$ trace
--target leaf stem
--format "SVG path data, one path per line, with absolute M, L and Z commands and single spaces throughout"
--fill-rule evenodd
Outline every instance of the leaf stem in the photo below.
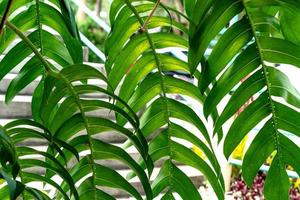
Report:
M 4 15 L 1 20 L 0 25 L 0 34 L 1 34 L 3 29 L 8 17 L 9 13 L 10 10 L 13 3 L 13 0 L 9 0 L 6 7 L 4 14 Z
M 154 6 L 154 7 L 151 11 L 149 15 L 144 22 L 144 23 L 141 28 L 142 31 L 145 31 L 147 28 L 147 26 L 154 13 L 157 9 L 160 3 L 160 0 L 157 0 L 157 1 Z
M 84 109 L 81 104 L 80 101 L 79 97 L 74 88 L 68 81 L 64 76 L 59 73 L 58 73 L 52 69 L 46 59 L 42 56 L 40 52 L 27 36 L 22 33 L 16 26 L 11 23 L 7 21 L 6 20 L 6 25 L 12 30 L 29 46 L 45 68 L 46 72 L 51 76 L 61 80 L 64 82 L 74 98 L 77 105 L 84 121 L 85 126 L 87 133 L 91 152 L 91 156 L 93 156 L 93 150 L 92 143 L 91 139 L 92 139 L 90 132 L 90 127 L 89 127 L 87 118 L 85 114 Z M 92 166 L 93 176 L 95 176 L 95 169 L 94 165 L 95 165 L 94 159 L 92 159 Z
M 261 62 L 262 66 L 263 74 L 267 88 L 268 99 L 269 99 L 270 108 L 272 115 L 272 121 L 273 127 L 275 131 L 274 138 L 275 144 L 275 148 L 277 152 L 279 155 L 279 163 L 281 163 L 280 147 L 279 142 L 279 137 L 278 126 L 275 107 L 272 97 L 271 92 L 271 88 L 268 74 L 267 67 L 264 63 L 264 56 L 262 51 L 261 50 L 262 48 L 259 41 L 259 37 L 257 36 L 254 23 L 252 19 L 252 16 L 246 5 L 245 1 L 243 0 L 242 2 L 251 27 L 254 37 L 257 48 Z
M 149 44 L 155 60 L 156 66 L 160 75 L 161 97 L 162 95 L 164 102 L 166 115 L 165 115 L 167 122 L 167 126 L 169 130 L 170 128 L 171 123 L 170 118 L 170 112 L 168 104 L 168 99 L 166 93 L 166 89 L 164 81 L 164 75 L 160 60 L 156 52 L 154 44 L 146 27 L 144 30 L 141 29 L 146 35 Z M 173 153 L 171 143 L 172 142 L 170 134 L 168 130 L 168 145 L 169 155 L 168 159 L 170 162 L 168 166 L 169 176 L 170 177 L 171 177 L 173 170 L 171 163 L 173 159 Z M 127 5 L 132 11 L 138 20 L 141 25 L 145 24 L 137 11 L 131 4 L 129 0 L 125 0 L 125 1 Z M 172 183 L 170 178 L 169 179 L 169 186 L 172 187 Z M 155 4 L 157 5 L 156 8 L 159 4 L 159 3 Z M 160 0 L 156 1 L 159 2 Z M 149 18 L 150 20 L 149 16 L 147 19 Z
M 23 40 L 29 47 L 41 62 L 45 68 L 45 70 L 49 73 L 54 72 L 47 61 L 46 60 L 41 54 L 34 44 L 29 40 L 27 36 L 22 33 L 16 26 L 8 21 L 6 21 L 5 24 Z

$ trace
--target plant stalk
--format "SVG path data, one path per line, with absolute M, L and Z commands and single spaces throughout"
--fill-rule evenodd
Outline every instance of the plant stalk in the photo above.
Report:
M 147 26 L 150 20 L 157 9 L 160 3 L 160 0 L 157 0 L 157 1 L 154 6 L 154 7 L 150 13 L 149 15 L 144 22 L 144 23 L 141 28 L 142 31 L 145 31 L 147 28 Z
M 10 10 L 13 3 L 13 0 L 9 0 L 5 10 L 4 15 L 1 20 L 0 25 L 0 34 L 1 34 L 3 29 L 8 17 L 9 13 Z
M 30 48 L 37 57 L 41 62 L 45 68 L 46 71 L 50 73 L 51 72 L 53 72 L 49 64 L 46 60 L 41 54 L 34 44 L 28 39 L 26 35 L 25 35 L 14 25 L 8 21 L 6 21 L 5 24 L 21 38 Z

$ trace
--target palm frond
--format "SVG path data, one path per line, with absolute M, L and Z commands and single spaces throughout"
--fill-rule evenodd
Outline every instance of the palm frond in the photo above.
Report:
M 207 95 L 204 105 L 204 113 L 207 118 L 218 105 L 224 103 L 225 107 L 215 121 L 214 128 L 217 132 L 250 98 L 254 98 L 253 102 L 243 110 L 232 123 L 224 141 L 224 153 L 227 159 L 242 140 L 253 128 L 258 127 L 259 131 L 256 135 L 244 157 L 242 174 L 246 182 L 250 186 L 260 167 L 274 151 L 276 154 L 270 167 L 264 189 L 264 193 L 267 199 L 288 199 L 289 183 L 285 166 L 290 165 L 299 173 L 299 160 L 295 158 L 295 154 L 299 153 L 300 149 L 286 133 L 287 131 L 295 137 L 299 136 L 299 112 L 300 94 L 291 83 L 289 79 L 284 73 L 281 67 L 277 68 L 277 64 L 285 64 L 300 67 L 299 59 L 300 57 L 297 39 L 293 34 L 295 30 L 283 22 L 288 17 L 299 20 L 297 13 L 300 5 L 298 1 L 255 1 L 238 1 L 234 0 L 224 1 L 215 1 L 196 1 L 195 10 L 200 8 L 200 13 L 193 16 L 191 28 L 189 63 L 193 72 L 201 62 L 201 77 L 200 90 Z M 233 90 L 233 95 L 228 99 L 227 95 Z
M 28 39 L 32 42 L 42 55 L 54 64 L 57 68 L 76 63 L 82 63 L 82 49 L 78 34 L 78 30 L 74 21 L 73 16 L 67 1 L 60 1 L 54 0 L 50 2 L 35 0 L 20 0 L 12 3 L 7 20 L 12 24 L 27 35 Z M 5 56 L 1 59 L 0 66 L 1 70 L 0 75 L 0 81 L 10 72 L 19 72 L 15 78 L 11 82 L 7 90 L 6 98 L 6 102 L 10 102 L 19 92 L 39 76 L 43 75 L 44 71 L 42 65 L 35 55 L 32 55 L 32 50 L 27 46 L 23 40 L 19 40 L 15 31 L 5 25 L 0 37 L 1 42 L 0 53 Z M 0 7 L 5 8 L 7 4 L 8 0 L 1 1 Z M 0 14 L 2 17 L 3 13 Z M 1 12 L 6 9 L 1 10 Z
M 152 162 L 148 157 L 148 148 L 146 140 L 140 132 L 138 119 L 134 112 L 127 113 L 114 104 L 98 98 L 85 98 L 90 94 L 109 96 L 130 110 L 128 106 L 116 96 L 97 85 L 87 83 L 92 79 L 97 82 L 103 82 L 108 85 L 105 77 L 95 68 L 81 64 L 82 60 L 73 61 L 71 49 L 80 55 L 78 59 L 82 57 L 81 51 L 76 50 L 76 32 L 67 1 L 52 1 L 50 5 L 36 0 L 36 4 L 31 3 L 29 9 L 45 9 L 44 12 L 48 11 L 47 15 L 40 15 L 40 20 L 44 19 L 45 24 L 58 32 L 58 36 L 39 27 L 28 35 L 24 34 L 21 24 L 12 24 L 13 19 L 6 22 L 6 27 L 19 37 L 21 41 L 11 49 L 1 62 L 11 61 L 13 53 L 20 51 L 20 57 L 10 65 L 10 69 L 5 69 L 7 73 L 16 65 L 25 59 L 28 55 L 33 54 L 32 59 L 26 63 L 19 73 L 19 79 L 13 81 L 12 86 L 15 93 L 13 96 L 8 90 L 8 96 L 12 97 L 17 93 L 16 89 L 20 89 L 24 86 L 22 78 L 29 79 L 28 84 L 42 74 L 42 80 L 34 92 L 32 109 L 34 114 L 34 121 L 30 123 L 39 123 L 48 131 L 42 136 L 50 141 L 46 152 L 26 147 L 16 147 L 20 157 L 27 157 L 26 161 L 18 160 L 24 169 L 34 166 L 40 166 L 46 168 L 45 172 L 42 176 L 28 172 L 22 172 L 21 182 L 25 184 L 37 180 L 48 183 L 57 189 L 56 199 L 68 199 L 70 194 L 74 194 L 75 199 L 82 199 L 89 198 L 92 194 L 94 199 L 115 199 L 98 187 L 108 187 L 123 190 L 137 199 L 142 199 L 141 194 L 122 176 L 114 170 L 98 163 L 102 160 L 117 160 L 122 162 L 130 168 L 134 170 L 141 180 L 147 199 L 152 199 L 152 193 L 148 178 L 142 167 L 122 148 L 102 141 L 100 136 L 103 132 L 113 130 L 130 139 L 141 155 L 151 172 Z M 40 136 L 36 131 L 24 128 L 10 128 L 12 123 L 5 126 L 17 142 L 29 138 L 31 134 L 35 136 Z M 110 116 L 114 111 L 125 117 L 131 125 L 131 129 L 117 125 Z M 42 191 L 37 188 L 25 188 L 22 195 L 32 194 L 41 199 L 47 198 L 47 194 L 42 195 Z M 63 182 L 59 185 L 51 178 L 61 174 Z M 44 161 L 33 159 L 33 155 L 44 156 Z M 41 68 L 41 73 L 29 71 L 37 66 Z M 24 6 L 27 1 L 22 3 L 18 6 Z M 78 193 L 74 184 L 78 185 Z M 61 6 L 61 13 L 57 10 Z M 41 43 L 42 37 L 46 41 Z M 51 19 L 51 11 L 54 16 Z M 116 184 L 113 180 L 119 180 Z M 18 17 L 23 15 L 19 13 Z M 11 122 L 14 124 L 19 122 Z
M 106 42 L 106 47 L 105 51 L 107 56 L 106 69 L 108 73 L 108 80 L 120 98 L 127 102 L 134 112 L 140 115 L 140 128 L 145 137 L 149 137 L 149 152 L 154 163 L 164 159 L 164 163 L 159 174 L 154 180 L 152 187 L 155 197 L 166 190 L 165 198 L 171 197 L 173 193 L 177 193 L 184 199 L 201 199 L 200 195 L 187 175 L 174 165 L 178 162 L 193 167 L 206 176 L 213 187 L 219 199 L 223 199 L 223 181 L 218 163 L 212 149 L 210 137 L 202 120 L 191 107 L 171 97 L 172 94 L 182 95 L 191 98 L 201 104 L 203 97 L 195 86 L 187 81 L 168 75 L 168 72 L 173 71 L 189 74 L 189 69 L 187 63 L 168 53 L 162 53 L 163 48 L 187 50 L 188 45 L 187 38 L 188 31 L 184 25 L 172 19 L 159 2 L 148 1 L 143 3 L 115 0 L 111 6 L 110 15 L 112 30 Z M 203 160 L 185 144 L 190 143 L 200 148 L 208 159 Z M 188 185 L 189 191 L 183 191 L 178 182 L 179 180 Z M 117 116 L 117 121 L 121 126 L 126 123 L 122 117 Z M 183 34 L 179 35 L 170 32 L 173 27 Z M 181 144 L 177 139 L 186 141 Z M 156 8 L 161 12 L 156 12 Z M 130 173 L 129 177 L 134 176 Z
M 111 199 L 112 197 L 97 187 L 109 187 L 125 191 L 137 199 L 142 199 L 141 195 L 130 183 L 114 170 L 100 164 L 99 161 L 104 160 L 117 160 L 123 163 L 136 172 L 143 186 L 147 199 L 152 199 L 152 193 L 147 176 L 142 167 L 124 150 L 120 147 L 102 141 L 100 136 L 108 131 L 113 131 L 126 137 L 130 140 L 141 155 L 150 170 L 152 163 L 148 156 L 148 147 L 145 139 L 141 134 L 138 126 L 139 122 L 134 112 L 127 113 L 115 105 L 104 100 L 96 98 L 86 98 L 88 94 L 99 95 L 104 94 L 120 102 L 126 107 L 126 104 L 113 94 L 98 86 L 89 84 L 82 83 L 82 81 L 96 80 L 101 81 L 106 81 L 106 79 L 97 69 L 84 65 L 69 66 L 57 73 L 52 73 L 45 78 L 44 93 L 41 105 L 41 118 L 43 122 L 53 134 L 56 139 L 65 141 L 73 147 L 74 147 L 81 157 L 80 161 L 71 167 L 70 171 L 75 182 L 79 184 L 78 188 L 85 188 L 79 190 L 79 195 L 80 199 L 84 199 L 93 194 L 93 199 Z M 113 121 L 111 116 L 113 111 L 123 116 L 131 124 L 132 130 L 120 126 Z M 71 162 L 74 155 L 69 151 L 65 151 L 66 162 Z M 52 176 L 52 172 L 48 172 L 45 177 Z M 63 157 L 57 154 L 58 158 L 63 161 Z M 86 190 L 90 191 L 88 194 Z
M 41 150 L 39 150 L 29 147 L 27 141 L 32 140 L 38 140 L 47 142 L 49 146 L 55 149 L 60 149 L 62 146 L 73 148 L 63 141 L 57 141 L 51 137 L 47 129 L 45 129 L 42 125 L 30 120 L 24 119 L 22 120 L 18 120 L 8 123 L 5 127 L 1 128 L 1 135 L 3 138 L 1 148 L 7 152 L 3 152 L 5 156 L 1 157 L 2 164 L 1 165 L 2 176 L 6 179 L 7 187 L 3 187 L 1 187 L 1 195 L 3 195 L 3 199 L 5 199 L 5 191 L 8 186 L 9 193 L 10 191 L 10 199 L 16 199 L 21 193 L 24 199 L 29 199 L 35 197 L 31 192 L 33 188 L 29 187 L 31 183 L 37 184 L 39 183 L 44 184 L 45 187 L 40 188 L 38 193 L 49 190 L 47 187 L 52 186 L 66 199 L 70 199 L 70 194 L 74 195 L 74 199 L 78 199 L 78 194 L 71 176 L 62 164 L 53 156 Z M 57 177 L 44 177 L 41 173 L 47 170 L 51 170 Z M 58 182 L 62 182 L 62 181 L 66 182 L 67 186 L 65 190 L 61 189 Z M 39 199 L 47 199 L 53 197 L 48 196 L 50 192 L 45 192 L 45 196 Z M 21 181 L 16 181 L 17 176 Z M 46 160 L 50 160 L 50 162 L 46 162 Z M 11 176 L 9 181 L 9 173 Z M 39 170 L 32 170 L 37 169 Z

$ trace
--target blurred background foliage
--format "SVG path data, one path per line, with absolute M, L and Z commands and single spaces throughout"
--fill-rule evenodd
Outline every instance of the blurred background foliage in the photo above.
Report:
M 71 1 L 72 7 L 76 14 L 76 20 L 79 27 L 80 32 L 88 38 L 100 51 L 104 52 L 104 42 L 106 37 L 108 33 L 107 33 L 88 16 L 77 6 Z M 84 4 L 98 17 L 102 20 L 109 24 L 109 20 L 108 20 L 110 5 L 113 0 L 79 0 Z M 180 0 L 162 0 L 161 2 L 165 5 L 167 5 L 179 11 L 183 11 L 183 2 Z M 101 59 L 96 56 L 93 52 L 89 51 L 88 62 L 102 63 Z M 187 24 L 186 20 L 182 17 L 176 14 L 172 13 L 170 17 L 174 20 Z M 164 9 L 161 8 L 156 11 L 166 14 L 164 15 L 168 15 Z M 169 29 L 165 31 L 174 31 Z
M 76 14 L 76 19 L 80 30 L 97 48 L 103 52 L 104 48 L 104 41 L 107 35 L 107 33 L 100 27 L 90 18 L 80 9 L 73 3 L 72 2 L 72 6 Z M 103 20 L 108 24 L 109 24 L 108 17 L 110 5 L 111 4 L 110 0 L 81 0 L 86 6 L 96 14 L 99 18 Z M 89 52 L 89 61 L 92 62 L 103 62 L 97 56 L 90 51 Z

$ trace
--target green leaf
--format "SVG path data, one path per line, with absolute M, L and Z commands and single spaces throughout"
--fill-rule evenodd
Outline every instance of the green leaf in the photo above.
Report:
M 289 199 L 289 188 L 290 184 L 288 176 L 285 167 L 278 156 L 275 156 L 272 161 L 272 164 L 268 172 L 268 174 L 267 178 L 265 182 L 264 191 L 264 193 L 267 199 Z
M 33 181 L 39 181 L 50 184 L 51 185 L 55 187 L 64 197 L 64 199 L 70 200 L 69 199 L 71 198 L 69 198 L 67 193 L 55 182 L 54 181 L 43 176 L 38 175 L 33 173 L 23 172 L 22 173 L 23 177 L 22 180 L 25 184 L 26 183 Z
M 42 120 L 47 125 L 47 129 L 52 132 L 56 141 L 65 141 L 69 146 L 65 144 L 59 144 L 65 147 L 63 150 L 56 150 L 59 154 L 53 153 L 61 163 L 64 159 L 66 163 L 71 162 L 74 152 L 82 153 L 88 151 L 92 153 L 83 157 L 80 162 L 74 165 L 72 175 L 76 183 L 80 179 L 84 178 L 79 184 L 79 188 L 83 184 L 88 184 L 88 177 L 83 177 L 90 172 L 93 185 L 89 189 L 94 190 L 94 194 L 99 193 L 96 186 L 106 186 L 124 190 L 136 198 L 141 199 L 139 193 L 133 190 L 133 188 L 112 169 L 104 168 L 106 169 L 96 170 L 102 166 L 98 166 L 97 161 L 104 159 L 114 159 L 123 162 L 136 172 L 142 184 L 148 199 L 152 199 L 152 193 L 148 178 L 142 168 L 131 158 L 127 152 L 119 147 L 105 143 L 99 139 L 95 139 L 95 136 L 106 131 L 117 131 L 116 134 L 121 134 L 129 138 L 144 160 L 150 174 L 152 170 L 153 165 L 147 154 L 148 148 L 146 141 L 140 132 L 139 127 L 139 123 L 135 114 L 126 103 L 112 93 L 100 87 L 83 83 L 93 79 L 106 82 L 106 77 L 96 69 L 86 65 L 78 64 L 65 67 L 59 72 L 51 73 L 45 78 L 44 85 L 44 92 L 41 106 Z M 104 115 L 100 116 L 96 113 L 101 112 L 105 109 L 118 113 L 130 122 L 134 128 L 134 132 L 124 127 L 117 124 L 111 119 L 106 119 Z M 84 95 L 90 94 L 89 93 L 107 95 L 111 97 L 127 109 L 123 110 L 112 102 L 107 102 L 103 100 L 91 99 L 86 99 Z M 119 179 L 120 185 L 114 185 L 113 182 L 108 182 L 109 178 L 103 179 L 101 174 L 103 170 L 108 173 Z M 85 173 L 80 169 L 82 159 L 87 159 L 88 156 L 91 167 L 85 168 Z M 51 177 L 54 175 L 50 167 L 46 173 L 46 177 Z M 63 184 L 64 190 L 67 190 L 67 184 Z M 50 153 L 54 150 L 49 148 L 47 152 Z M 95 112 L 92 116 L 88 113 Z M 108 198 L 109 196 L 103 195 Z
M 269 62 L 275 63 L 288 64 L 294 65 L 296 67 L 300 68 L 300 52 L 299 54 L 300 47 L 293 43 L 286 40 L 274 38 L 263 37 L 259 37 L 259 42 L 261 46 L 261 50 L 264 56 L 264 59 Z
M 177 161 L 186 165 L 191 166 L 197 169 L 202 173 L 203 173 L 208 180 L 210 184 L 214 190 L 219 200 L 220 199 L 224 199 L 224 189 L 221 185 L 216 174 L 211 170 L 210 166 L 197 155 L 189 149 L 175 142 L 174 141 L 171 145 L 170 143 L 172 149 L 176 149 L 176 151 L 173 151 L 173 155 L 172 158 Z
M 112 29 L 105 46 L 105 52 L 107 59 L 105 65 L 108 76 L 108 82 L 110 82 L 113 89 L 131 108 L 140 118 L 140 125 L 141 133 L 149 139 L 149 151 L 151 158 L 155 163 L 167 157 L 166 163 L 171 163 L 175 156 L 186 164 L 196 168 L 207 175 L 212 175 L 210 179 L 221 200 L 223 196 L 223 180 L 220 174 L 220 169 L 212 149 L 211 139 L 202 120 L 194 109 L 179 100 L 171 98 L 172 95 L 187 98 L 197 102 L 197 105 L 202 103 L 204 99 L 202 95 L 195 85 L 176 76 L 169 75 L 169 72 L 175 71 L 184 74 L 191 75 L 189 67 L 187 63 L 168 52 L 164 54 L 160 49 L 181 49 L 186 50 L 188 45 L 185 34 L 189 32 L 175 19 L 171 20 L 159 12 L 154 12 L 148 23 L 144 24 L 149 11 L 153 9 L 155 5 L 150 1 L 143 4 L 135 4 L 129 1 L 114 1 L 111 7 L 110 14 L 110 21 L 112 25 Z M 177 182 L 173 182 L 172 177 L 179 176 L 184 178 L 185 184 L 188 184 L 195 189 L 190 179 L 182 172 L 173 171 L 171 168 L 163 167 L 161 174 L 156 177 L 154 181 L 156 185 L 153 191 L 155 197 L 166 188 L 168 193 L 161 198 L 168 199 L 172 199 L 172 193 L 178 193 L 184 199 L 201 199 L 197 190 L 193 190 L 193 193 L 187 193 L 179 187 Z M 193 158 L 200 159 L 198 165 L 190 161 L 184 160 L 181 155 L 181 151 L 187 150 L 185 146 L 181 147 L 178 152 L 169 148 L 171 144 L 178 144 L 173 141 L 176 137 L 201 148 L 208 157 L 207 162 L 202 160 L 194 153 L 188 149 L 186 154 L 193 155 Z M 194 6 L 197 1 L 185 1 L 185 8 L 189 16 L 194 15 Z M 170 25 L 177 29 L 182 31 L 183 36 L 172 32 L 163 31 Z M 117 123 L 121 125 L 125 125 L 125 120 L 121 116 L 117 115 Z M 140 157 L 139 161 L 142 167 L 146 169 L 145 162 Z M 183 129 L 182 124 L 195 127 L 192 129 Z M 166 8 L 168 15 L 172 15 L 173 10 Z M 134 177 L 136 173 L 129 173 L 128 178 Z M 131 146 L 131 142 L 126 142 L 125 147 Z M 164 179 L 159 176 L 169 176 Z M 145 27 L 144 31 L 141 27 Z
M 98 186 L 110 187 L 112 188 L 121 189 L 127 192 L 137 199 L 141 200 L 142 198 L 136 189 L 119 174 L 115 171 L 107 167 L 97 164 L 92 164 L 90 160 L 86 157 L 80 161 L 79 165 L 72 169 L 73 173 L 74 174 L 72 174 L 75 179 L 75 180 L 79 180 L 91 170 L 91 168 L 94 168 L 95 172 L 94 184 Z M 95 187 L 91 185 L 91 188 Z
M 246 153 L 243 160 L 242 170 L 243 172 L 243 177 L 247 185 L 251 186 L 254 179 L 257 173 L 257 172 L 274 150 L 275 147 L 272 138 L 273 140 L 273 135 L 271 134 L 274 130 L 273 126 L 271 121 L 268 121 L 264 126 L 257 134 Z
M 175 191 L 180 195 L 183 200 L 189 200 L 187 199 L 193 200 L 197 200 L 202 199 L 197 190 L 189 178 L 178 168 L 170 161 L 166 161 L 161 168 L 161 169 L 156 180 L 152 183 L 153 193 L 154 191 L 154 196 L 156 196 L 166 188 L 168 188 Z M 169 171 L 172 171 L 172 176 L 170 176 Z
M 259 66 L 260 62 L 254 45 L 250 45 L 238 56 L 234 62 L 222 75 L 207 96 L 204 105 L 204 112 L 207 117 L 212 111 L 214 107 L 218 105 L 218 104 L 224 97 L 227 94 L 245 77 Z M 261 71 L 255 73 L 252 77 L 256 77 L 257 80 L 260 76 L 262 79 Z M 250 78 L 244 82 L 250 82 L 256 83 L 256 79 L 255 81 L 251 80 L 254 78 Z M 248 95 L 247 99 L 243 99 L 243 103 L 251 97 Z M 245 88 L 246 83 L 245 83 L 240 86 Z M 239 91 L 245 91 L 244 88 Z M 239 98 L 241 98 L 241 94 L 239 94 Z M 233 95 L 238 92 L 237 90 Z M 225 110 L 230 106 L 228 105 Z M 234 97 L 230 98 L 234 100 Z M 241 106 L 240 104 L 237 105 Z
M 214 124 L 214 132 L 220 131 L 223 126 L 229 127 L 224 143 L 224 153 L 227 159 L 247 134 L 255 128 L 259 130 L 253 141 L 250 141 L 250 146 L 246 151 L 243 163 L 242 175 L 246 182 L 250 186 L 259 169 L 272 153 L 276 151 L 276 156 L 271 164 L 264 190 L 265 199 L 288 199 L 289 184 L 286 169 L 289 162 L 291 166 L 298 166 L 298 161 L 291 161 L 294 155 L 290 151 L 299 151 L 283 131 L 289 132 L 294 137 L 299 137 L 299 111 L 299 92 L 291 83 L 287 75 L 275 68 L 279 64 L 288 64 L 299 68 L 299 48 L 296 35 L 297 25 L 294 30 L 289 22 L 284 23 L 288 18 L 297 17 L 299 2 L 287 0 L 276 1 L 272 0 L 262 1 L 233 1 L 222 2 L 216 1 L 195 4 L 204 6 L 194 24 L 190 24 L 190 47 L 189 62 L 194 72 L 201 63 L 201 71 L 199 88 L 207 97 L 204 104 L 204 114 L 206 118 L 210 115 L 215 116 L 213 108 L 217 107 L 220 113 L 218 117 L 213 118 Z M 236 114 L 232 122 L 228 120 Z
M 7 188 L 8 186 L 10 200 L 16 199 L 22 192 L 24 188 L 24 185 L 19 182 L 14 180 L 9 177 L 9 175 L 4 172 L 5 171 L 0 170 L 0 178 L 5 179 L 5 180 L 7 183 Z M 4 192 L 5 191 L 1 191 L 0 193 Z
M 85 180 L 83 184 L 82 182 L 80 189 L 79 187 L 80 199 L 87 199 L 104 200 L 116 200 L 115 198 L 108 194 L 100 190 L 101 189 L 94 188 L 91 178 L 89 178 Z
M 268 69 L 269 81 L 272 83 L 270 87 L 270 91 L 272 94 L 272 95 L 284 98 L 286 102 L 296 107 L 300 108 L 300 94 L 298 90 L 293 86 L 289 79 L 287 75 L 286 75 L 282 72 L 273 68 L 269 67 Z
M 76 27 L 69 4 L 65 2 L 60 2 L 61 7 L 59 8 L 52 4 L 39 1 L 27 0 L 21 0 L 16 3 L 14 2 L 9 14 L 9 20 L 20 32 L 29 32 L 27 37 L 44 57 L 51 59 L 63 67 L 73 63 L 82 63 L 82 49 L 80 44 L 79 37 L 72 35 L 76 31 Z M 12 81 L 6 96 L 6 102 L 11 101 L 21 90 L 35 80 L 35 78 L 42 74 L 42 64 L 34 57 L 28 61 L 25 58 L 29 56 L 32 52 L 28 45 L 25 41 L 18 42 L 15 45 L 13 42 L 18 34 L 8 25 L 5 29 L 5 33 L 2 37 L 4 43 L 1 47 L 0 52 L 7 51 L 0 63 L 1 72 L 0 75 L 0 79 L 1 79 L 20 63 L 21 70 L 17 77 Z M 46 26 L 56 31 L 56 35 L 43 29 L 42 26 Z M 16 9 L 20 11 L 19 13 L 15 14 Z M 2 4 L 6 2 L 3 0 Z
M 5 101 L 7 103 L 11 102 L 14 97 L 24 88 L 32 82 L 43 72 L 43 68 L 41 67 L 40 62 L 36 57 L 34 57 L 29 61 L 27 62 L 18 74 L 17 77 L 12 80 L 6 92 Z
M 236 23 L 229 28 L 220 38 L 217 43 L 214 47 L 207 61 L 207 66 L 203 72 L 207 75 L 202 77 L 200 84 L 200 88 L 202 92 L 211 82 L 212 82 L 223 69 L 226 64 L 230 62 L 235 55 L 252 39 L 252 31 L 248 23 L 247 19 L 241 19 Z M 247 63 L 249 55 L 247 57 L 247 61 L 241 61 Z M 249 65 L 253 65 L 250 62 Z
M 271 114 L 270 113 L 270 108 L 267 99 L 268 101 L 268 96 L 264 92 L 258 99 L 247 107 L 235 120 L 231 126 L 229 131 L 228 132 L 224 142 L 224 153 L 227 158 L 228 158 L 235 148 L 242 140 L 248 133 L 250 131 L 260 122 L 266 117 Z M 240 126 L 241 123 L 245 122 L 246 120 L 247 122 L 244 126 Z
M 210 42 L 227 24 L 234 16 L 242 10 L 242 6 L 240 2 L 235 0 L 231 0 L 227 1 L 223 0 L 218 2 L 214 1 L 211 6 L 202 18 L 204 19 L 198 24 L 196 24 L 196 29 L 190 34 L 189 45 L 190 43 L 189 52 L 189 61 L 191 72 L 193 73 L 195 72 L 199 62 L 201 61 L 202 57 Z
M 298 22 L 300 22 L 300 16 L 297 12 L 286 9 L 283 9 L 280 13 L 280 24 L 282 28 L 283 34 L 287 40 L 288 40 L 298 45 L 300 45 L 300 38 L 299 34 L 296 34 L 300 31 L 300 27 Z M 296 23 L 291 23 L 294 22 Z

